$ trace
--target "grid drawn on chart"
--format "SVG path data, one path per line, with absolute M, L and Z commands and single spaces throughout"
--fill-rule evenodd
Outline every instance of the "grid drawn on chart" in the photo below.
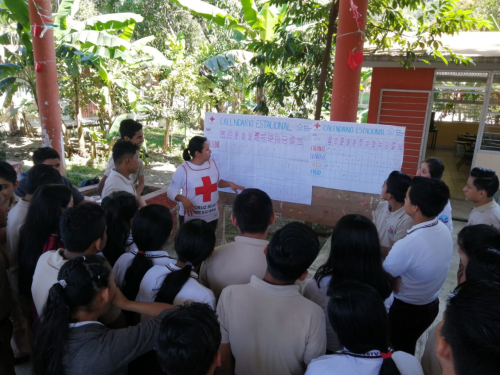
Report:
M 378 193 L 382 184 L 392 170 L 401 170 L 404 147 L 404 139 L 343 135 L 312 134 L 309 158 L 309 179 L 313 186 L 318 186 L 353 191 Z
M 309 146 L 309 134 L 295 134 L 273 131 L 242 130 L 222 128 L 217 126 L 212 126 L 206 134 L 211 144 L 212 158 L 216 161 L 221 173 L 221 178 L 229 180 L 247 188 L 258 188 L 266 192 L 273 200 L 294 202 L 306 204 L 311 204 L 311 186 L 305 177 L 307 173 L 307 150 Z M 224 191 L 233 192 L 229 189 L 221 189 Z

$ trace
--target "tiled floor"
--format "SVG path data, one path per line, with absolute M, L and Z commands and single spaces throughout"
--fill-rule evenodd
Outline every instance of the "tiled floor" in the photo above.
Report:
M 440 158 L 445 165 L 445 171 L 442 180 L 450 187 L 451 198 L 464 199 L 463 189 L 469 176 L 470 166 L 469 164 L 464 164 L 457 170 L 456 166 L 462 156 L 460 155 L 455 155 L 453 149 L 437 149 L 435 150 L 427 149 L 425 158 L 434 157 Z

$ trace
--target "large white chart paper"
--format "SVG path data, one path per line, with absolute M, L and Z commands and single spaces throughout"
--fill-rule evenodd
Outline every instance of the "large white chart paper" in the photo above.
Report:
M 316 186 L 360 192 L 379 194 L 383 182 L 392 170 L 400 170 L 403 160 L 405 128 L 383 125 L 317 121 L 305 119 L 239 115 L 220 113 L 207 113 L 205 120 L 205 135 L 209 140 L 213 159 L 217 162 L 222 178 L 249 188 L 258 188 L 267 192 L 273 200 L 307 204 L 311 204 L 312 194 L 312 186 Z

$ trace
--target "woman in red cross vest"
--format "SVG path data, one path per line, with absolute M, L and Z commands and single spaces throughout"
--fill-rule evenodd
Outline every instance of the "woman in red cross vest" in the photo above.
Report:
M 218 188 L 224 188 L 229 187 L 236 192 L 245 188 L 228 181 L 221 179 L 218 168 L 214 160 L 210 158 L 211 152 L 207 138 L 199 136 L 195 136 L 190 141 L 188 147 L 183 153 L 183 158 L 186 162 L 178 167 L 173 176 L 167 192 L 169 199 L 179 202 L 179 221 L 181 225 L 185 220 L 200 219 L 204 220 L 209 223 L 215 232 L 218 222 L 219 214 L 217 205 L 219 197 Z

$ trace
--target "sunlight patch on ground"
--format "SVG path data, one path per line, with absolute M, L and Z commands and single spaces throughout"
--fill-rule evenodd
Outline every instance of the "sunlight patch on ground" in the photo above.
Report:
M 161 171 L 174 172 L 176 168 L 175 169 L 175 165 L 169 163 L 165 163 L 155 162 L 150 164 L 152 168 L 150 169 L 157 171 Z

